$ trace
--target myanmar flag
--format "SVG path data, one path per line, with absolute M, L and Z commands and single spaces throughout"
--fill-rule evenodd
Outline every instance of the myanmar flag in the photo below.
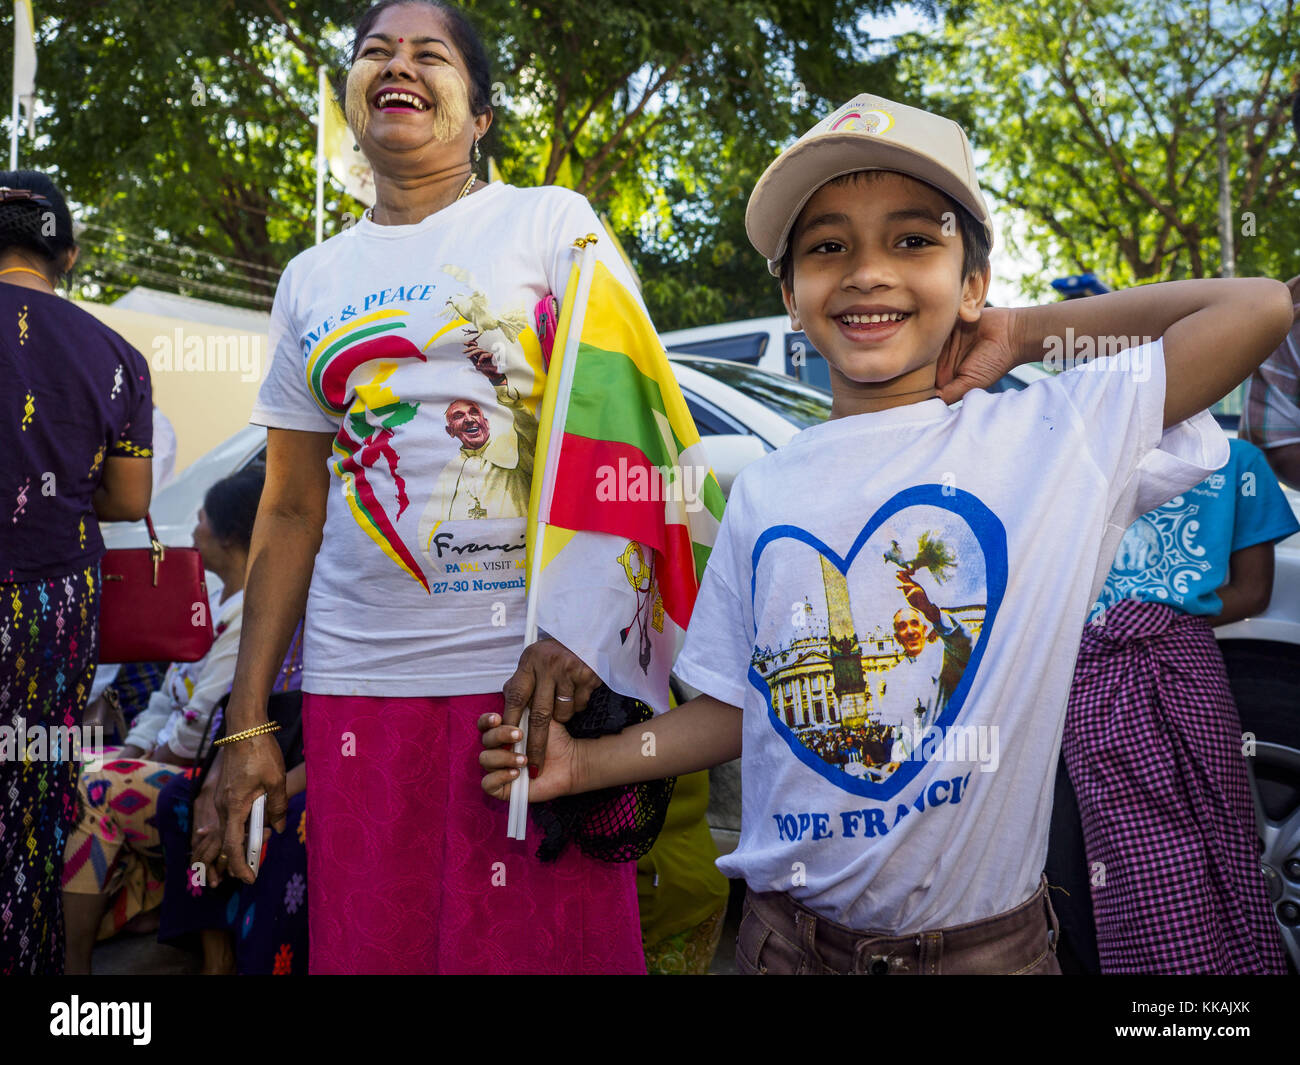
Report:
M 681 634 L 687 626 L 723 509 L 723 497 L 663 348 L 641 302 L 594 254 L 595 237 L 586 239 L 565 291 L 542 408 L 529 519 L 529 632 L 533 622 L 578 655 L 613 691 L 642 700 L 661 713 L 669 707 L 668 679 Z

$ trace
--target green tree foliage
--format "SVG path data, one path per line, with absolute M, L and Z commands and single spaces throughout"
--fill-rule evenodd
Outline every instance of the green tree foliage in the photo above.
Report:
M 743 216 L 750 189 L 780 148 L 812 125 L 831 107 L 867 87 L 886 95 L 897 91 L 891 54 L 868 61 L 867 39 L 858 24 L 868 12 L 888 10 L 886 3 L 741 0 L 725 4 L 687 0 L 593 6 L 584 0 L 529 6 L 531 22 L 494 21 L 508 29 L 495 37 L 510 107 L 499 123 L 506 178 L 520 184 L 558 181 L 584 193 L 611 218 L 637 268 L 656 324 L 665 329 L 782 311 L 778 291 L 744 233 Z
M 743 212 L 749 189 L 775 153 L 834 104 L 859 91 L 897 92 L 892 56 L 872 58 L 859 23 L 865 14 L 891 8 L 884 0 L 780 0 L 625 2 L 474 0 L 465 5 L 493 57 L 495 124 L 485 146 L 513 184 L 570 184 L 608 214 L 643 279 L 647 301 L 661 329 L 780 310 L 779 296 L 744 235 Z M 320 63 L 341 83 L 353 21 L 365 5 L 337 0 L 42 0 L 38 5 L 38 93 L 44 107 L 36 147 L 23 140 L 19 164 L 50 171 L 77 205 L 86 229 L 83 278 L 108 298 L 139 282 L 265 307 L 280 267 L 314 240 L 316 68 Z M 362 209 L 328 182 L 326 235 L 336 232 Z
M 1047 276 L 1028 280 L 1024 295 L 1043 297 L 1051 276 L 1094 269 L 1113 285 L 1219 275 L 1220 259 L 1214 96 L 1226 96 L 1231 204 L 1238 274 L 1286 277 L 1297 272 L 1300 225 L 1297 154 L 1289 118 L 1297 71 L 1297 13 L 1291 0 L 1233 4 L 1219 0 L 1034 0 L 1010 5 L 992 0 L 969 0 L 951 15 L 942 44 L 912 41 L 901 66 L 932 86 L 931 107 L 967 121 L 977 155 L 987 154 L 980 178 L 995 197 L 1025 213 L 1029 231 L 1022 250 L 1036 252 L 1050 268 Z

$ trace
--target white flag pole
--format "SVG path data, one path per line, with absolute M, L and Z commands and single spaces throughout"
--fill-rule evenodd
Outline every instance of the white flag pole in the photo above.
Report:
M 597 235 L 589 234 L 576 242 L 581 248 L 576 294 L 567 330 L 554 409 L 548 435 L 548 444 L 528 581 L 524 648 L 536 642 L 539 628 L 537 619 L 543 551 L 561 448 L 561 442 L 575 374 L 578 349 L 592 280 Z M 528 777 L 526 767 L 512 783 L 507 838 L 523 840 L 527 837 Z M 528 735 L 528 713 L 520 721 L 521 738 L 513 747 L 515 754 L 526 754 Z
M 320 244 L 323 239 L 323 223 L 325 168 L 325 131 L 327 96 L 327 88 L 325 68 L 322 64 L 318 69 L 318 123 L 316 157 L 316 196 L 315 243 Z
M 18 121 L 20 100 L 25 100 L 28 110 L 28 136 L 34 136 L 35 82 L 37 63 L 35 48 L 34 15 L 29 0 L 13 0 L 14 22 L 13 101 L 10 152 L 10 170 L 17 170 Z

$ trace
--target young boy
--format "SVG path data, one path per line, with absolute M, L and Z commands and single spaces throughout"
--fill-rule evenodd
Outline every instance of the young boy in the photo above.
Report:
M 749 884 L 736 961 L 747 972 L 1056 973 L 1053 920 L 1042 882 L 1054 773 L 1079 632 L 1127 526 L 1141 513 L 1197 483 L 1228 458 L 1225 438 L 1205 411 L 1275 348 L 1291 321 L 1285 286 L 1265 279 L 1181 282 L 1023 310 L 985 310 L 992 231 L 965 135 L 951 120 L 863 94 L 828 116 L 769 166 L 749 199 L 746 230 L 780 281 L 787 310 L 831 366 L 833 417 L 747 468 L 735 482 L 675 671 L 705 694 L 626 734 L 578 742 L 553 723 L 530 799 L 689 772 L 742 755 L 743 809 L 740 845 L 718 867 Z M 1118 354 L 1011 393 L 984 393 L 1010 367 L 1095 337 Z M 503 798 L 524 759 L 509 752 L 517 721 L 483 718 L 484 790 Z

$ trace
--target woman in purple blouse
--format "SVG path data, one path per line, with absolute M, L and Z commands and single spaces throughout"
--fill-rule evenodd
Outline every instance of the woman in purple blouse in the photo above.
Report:
M 64 956 L 60 885 L 67 834 L 76 821 L 77 762 L 72 761 L 67 729 L 79 728 L 97 659 L 100 559 L 104 550 L 97 521 L 138 520 L 146 516 L 151 490 L 152 401 L 147 361 L 119 336 L 55 291 L 78 260 L 71 215 L 58 188 L 40 172 L 0 172 L 0 476 L 0 782 L 0 973 L 60 973 Z

